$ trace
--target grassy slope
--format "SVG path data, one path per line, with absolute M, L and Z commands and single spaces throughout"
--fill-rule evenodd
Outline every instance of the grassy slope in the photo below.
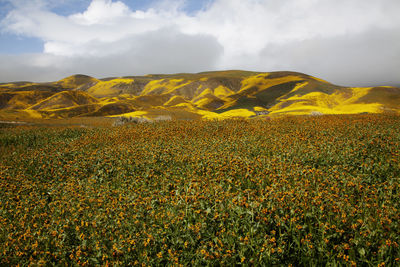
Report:
M 168 75 L 156 74 L 152 75 L 108 78 L 99 80 L 85 75 L 79 75 L 71 76 L 56 82 L 39 84 L 25 82 L 4 84 L 0 84 L 0 118 L 4 119 L 11 118 L 11 114 L 18 114 L 21 118 L 34 116 L 39 117 L 107 116 L 112 115 L 131 116 L 138 114 L 152 118 L 158 114 L 173 114 L 179 111 L 188 119 L 198 118 L 211 119 L 222 119 L 234 117 L 251 117 L 256 115 L 256 111 L 264 110 L 269 112 L 269 116 L 292 115 L 301 115 L 314 113 L 335 114 L 374 113 L 391 112 L 398 113 L 400 109 L 400 88 L 391 87 L 351 88 L 333 85 L 325 81 L 305 74 L 293 72 L 276 72 L 264 73 L 232 70 L 228 71 L 206 72 L 194 74 L 185 73 Z

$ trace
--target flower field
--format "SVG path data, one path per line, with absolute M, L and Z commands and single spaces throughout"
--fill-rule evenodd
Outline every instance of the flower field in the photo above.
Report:
M 399 266 L 400 259 L 400 117 L 387 115 L 292 117 L 269 120 L 177 121 L 125 125 L 118 127 L 95 127 L 91 128 L 61 126 L 53 127 L 24 126 L 0 128 L 0 265 L 181 265 L 318 265 Z

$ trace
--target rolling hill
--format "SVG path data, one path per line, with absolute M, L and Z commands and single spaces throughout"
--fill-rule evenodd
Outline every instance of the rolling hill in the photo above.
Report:
M 66 118 L 84 116 L 116 116 L 143 117 L 149 119 L 165 118 L 178 119 L 222 119 L 236 117 L 250 118 L 255 117 L 271 117 L 289 115 L 351 114 L 366 113 L 400 113 L 400 88 L 389 86 L 365 87 L 348 87 L 335 85 L 315 77 L 297 72 L 256 72 L 234 70 L 226 71 L 205 72 L 194 74 L 186 73 L 166 75 L 160 74 L 99 79 L 84 75 L 76 75 L 54 82 L 41 83 L 21 82 L 0 84 L 0 120 L 17 120 L 33 118 Z

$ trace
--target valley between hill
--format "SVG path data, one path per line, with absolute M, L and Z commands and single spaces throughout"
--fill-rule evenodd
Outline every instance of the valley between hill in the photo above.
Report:
M 368 87 L 347 87 L 335 85 L 321 79 L 297 72 L 271 72 L 267 73 L 243 71 L 217 71 L 193 74 L 151 75 L 98 79 L 84 75 L 74 75 L 55 82 L 42 83 L 18 82 L 0 84 L 0 120 L 18 120 L 87 117 L 136 117 L 148 119 L 219 119 L 234 118 L 271 117 L 286 115 L 356 114 L 365 113 L 400 113 L 400 88 L 390 86 Z

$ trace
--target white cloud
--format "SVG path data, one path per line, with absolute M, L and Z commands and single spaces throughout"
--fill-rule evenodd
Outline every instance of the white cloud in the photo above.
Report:
M 358 86 L 379 85 L 400 85 L 400 34 L 396 35 L 395 32 L 400 32 L 400 27 L 396 28 L 383 30 L 379 28 L 372 28 L 365 32 L 361 33 L 327 38 L 319 37 L 308 40 L 293 42 L 282 45 L 269 45 L 265 47 L 259 55 L 256 65 L 263 61 L 274 59 L 271 64 L 275 70 L 290 69 L 295 71 L 299 71 L 311 74 L 337 84 Z M 274 57 L 279 54 L 279 61 Z
M 54 66 L 63 75 L 68 71 L 92 74 L 98 77 L 122 74 L 139 74 L 155 72 L 173 72 L 241 68 L 264 71 L 283 70 L 294 70 L 323 75 L 325 79 L 338 83 L 356 84 L 374 77 L 372 83 L 400 83 L 399 66 L 394 60 L 399 58 L 400 0 L 283 0 L 279 1 L 265 0 L 216 0 L 199 12 L 189 15 L 183 11 L 184 0 L 161 0 L 148 10 L 131 10 L 123 1 L 93 0 L 85 12 L 64 16 L 57 15 L 46 7 L 45 0 L 34 0 L 35 4 L 25 4 L 33 1 L 18 0 L 14 8 L 2 22 L 2 28 L 13 33 L 37 37 L 45 41 L 43 54 L 34 56 L 45 58 L 49 67 Z M 114 68 L 100 67 L 96 64 L 106 64 Z M 138 60 L 140 64 L 133 63 Z
M 74 74 L 79 73 L 99 77 L 142 75 L 150 73 L 164 73 L 166 69 L 170 73 L 207 71 L 216 64 L 222 52 L 222 47 L 213 37 L 206 35 L 191 35 L 183 34 L 173 27 L 132 36 L 107 44 L 99 42 L 90 45 L 94 52 L 108 49 L 108 46 L 117 47 L 124 47 L 124 52 L 91 57 L 85 56 L 64 56 L 49 54 L 31 54 L 14 56 L 6 55 L 0 55 L 0 61 L 8 64 L 0 64 L 0 82 L 24 80 L 39 81 L 53 81 Z M 21 73 L 25 76 L 21 79 Z
M 130 12 L 129 8 L 123 3 L 119 1 L 117 2 L 113 2 L 110 0 L 93 0 L 85 12 L 72 15 L 70 18 L 75 22 L 79 24 L 86 25 L 92 25 L 97 24 L 101 25 L 114 24 L 119 21 L 123 18 L 129 16 Z

